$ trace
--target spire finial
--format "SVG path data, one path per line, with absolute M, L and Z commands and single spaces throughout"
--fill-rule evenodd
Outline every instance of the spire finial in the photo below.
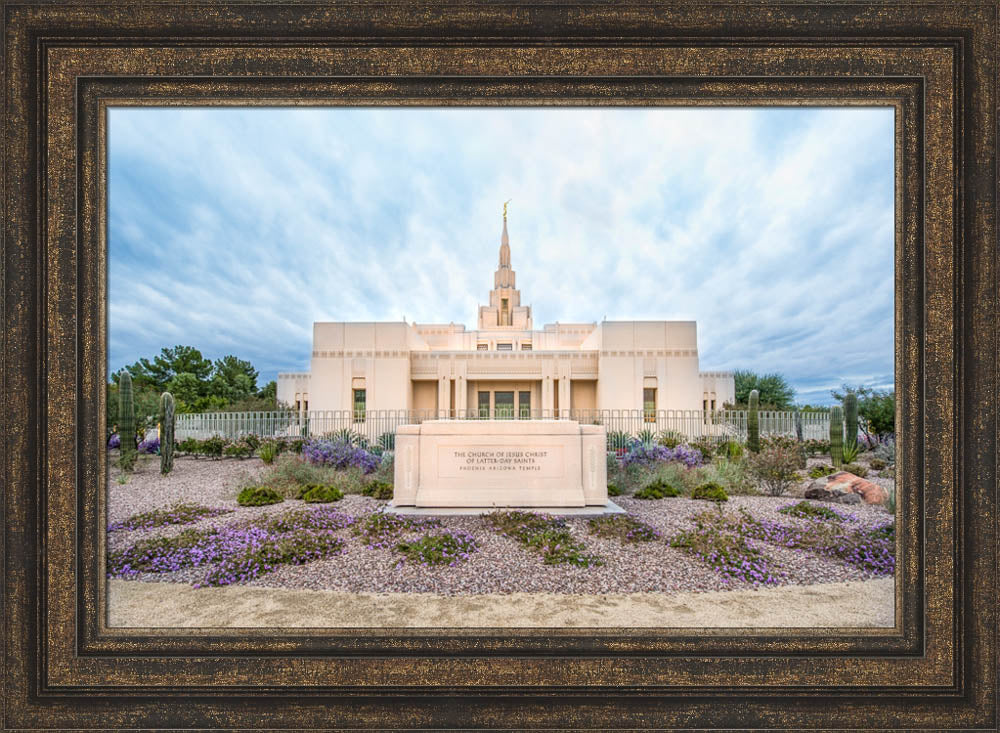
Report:
M 507 206 L 510 202 L 513 199 L 508 199 L 503 205 L 503 218 L 505 222 L 507 218 Z

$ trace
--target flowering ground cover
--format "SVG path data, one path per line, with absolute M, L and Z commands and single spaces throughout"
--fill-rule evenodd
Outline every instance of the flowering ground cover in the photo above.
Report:
M 546 564 L 570 564 L 584 567 L 603 564 L 603 560 L 598 556 L 586 553 L 584 545 L 572 537 L 565 520 L 541 513 L 520 511 L 496 511 L 485 516 L 486 523 L 503 536 L 512 538 L 523 545 L 541 554 Z
M 365 593 L 405 592 L 459 595 L 490 593 L 525 593 L 590 594 L 726 590 L 766 585 L 827 583 L 892 575 L 895 565 L 895 538 L 891 516 L 880 507 L 859 505 L 849 513 L 813 502 L 790 501 L 788 497 L 734 495 L 720 508 L 684 496 L 651 502 L 624 495 L 615 499 L 626 515 L 552 517 L 534 512 L 497 512 L 481 516 L 409 517 L 385 513 L 385 503 L 359 493 L 345 495 L 335 506 L 308 504 L 287 493 L 281 504 L 253 507 L 238 507 L 235 496 L 245 473 L 256 482 L 271 469 L 258 459 L 206 461 L 179 456 L 174 473 L 162 477 L 154 461 L 133 473 L 127 484 L 109 481 L 108 575 L 132 580 L 182 582 L 200 586 L 238 584 Z
M 107 532 L 112 532 L 124 530 L 146 530 L 158 527 L 177 524 L 189 524 L 207 518 L 232 513 L 232 509 L 220 507 L 210 507 L 199 504 L 179 502 L 165 508 L 134 514 L 124 520 L 109 524 Z
M 217 586 L 248 581 L 273 570 L 281 564 L 302 564 L 336 554 L 343 549 L 344 540 L 333 533 L 354 523 L 354 518 L 325 508 L 311 510 L 300 510 L 273 517 L 269 516 L 228 525 L 186 530 L 171 537 L 157 537 L 140 540 L 126 549 L 110 552 L 108 558 L 108 576 L 133 577 L 142 572 L 165 573 L 188 567 L 210 566 L 206 575 L 196 586 Z

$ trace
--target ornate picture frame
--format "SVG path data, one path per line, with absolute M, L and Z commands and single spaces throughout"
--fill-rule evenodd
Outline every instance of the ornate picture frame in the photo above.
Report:
M 992 729 L 997 728 L 997 403 L 996 90 L 997 6 L 993 3 L 847 5 L 593 4 L 282 4 L 72 4 L 4 2 L 4 48 L 3 429 L 4 699 L 2 729 L 528 727 L 533 728 L 925 728 Z M 881 105 L 896 113 L 896 218 L 895 295 L 899 505 L 895 627 L 890 629 L 689 629 L 273 630 L 113 629 L 106 625 L 102 535 L 108 468 L 103 439 L 107 361 L 105 111 L 109 105 L 292 105 Z

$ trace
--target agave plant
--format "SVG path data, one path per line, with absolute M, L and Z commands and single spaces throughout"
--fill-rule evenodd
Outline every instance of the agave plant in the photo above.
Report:
M 853 463 L 861 448 L 860 444 L 856 441 L 845 441 L 842 447 L 842 455 L 844 463 Z
M 646 429 L 639 432 L 636 437 L 636 441 L 645 445 L 650 445 L 657 442 L 657 434 L 654 430 Z

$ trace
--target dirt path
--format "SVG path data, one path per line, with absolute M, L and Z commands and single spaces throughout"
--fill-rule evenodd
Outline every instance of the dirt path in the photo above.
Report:
M 109 580 L 109 625 L 115 627 L 198 627 L 343 628 L 627 627 L 762 628 L 824 627 L 892 627 L 894 622 L 894 579 L 883 579 L 802 586 L 795 585 L 749 591 L 662 594 L 648 593 L 579 596 L 536 593 L 447 597 L 420 593 L 367 594 L 238 586 L 194 589 L 184 584 Z

